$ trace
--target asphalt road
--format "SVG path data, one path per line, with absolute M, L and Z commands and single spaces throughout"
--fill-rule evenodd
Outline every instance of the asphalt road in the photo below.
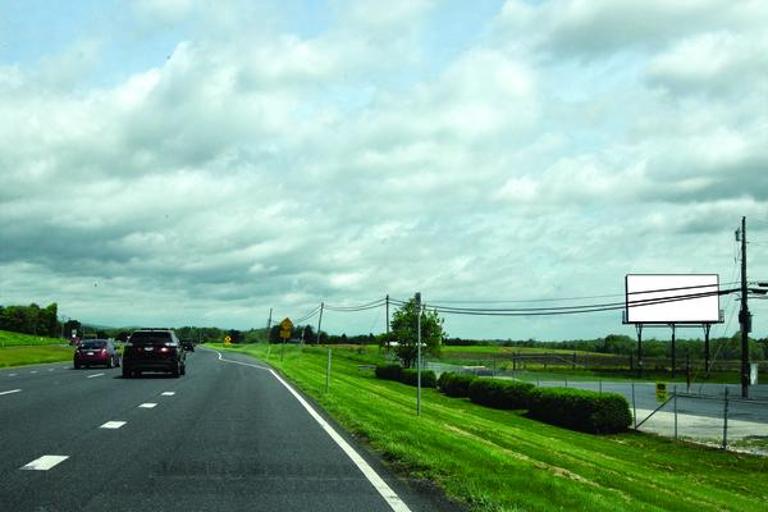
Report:
M 217 511 L 423 511 L 454 509 L 436 494 L 396 477 L 323 414 L 309 401 L 292 391 L 274 374 L 246 355 L 226 354 L 223 362 L 215 352 L 198 350 L 187 358 L 187 375 L 177 379 L 157 374 L 137 379 L 122 379 L 119 369 L 76 370 L 64 363 L 0 370 L 0 511 Z

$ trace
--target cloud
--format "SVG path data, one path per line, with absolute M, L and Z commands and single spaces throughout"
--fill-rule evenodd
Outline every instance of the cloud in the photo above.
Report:
M 209 323 L 244 328 L 262 324 L 256 312 L 275 307 L 281 314 L 299 316 L 323 300 L 331 304 L 365 302 L 387 294 L 403 299 L 418 290 L 433 299 L 544 298 L 622 292 L 623 275 L 631 271 L 730 271 L 732 228 L 742 214 L 764 219 L 768 209 L 766 88 L 759 79 L 765 63 L 760 4 L 745 1 L 740 8 L 711 0 L 699 2 L 509 2 L 466 49 L 437 66 L 424 42 L 424 30 L 434 26 L 439 3 L 333 3 L 330 24 L 289 31 L 278 5 L 224 5 L 190 2 L 136 4 L 134 15 L 173 39 L 173 51 L 112 83 L 95 84 L 74 68 L 67 87 L 38 83 L 39 62 L 0 67 L 0 239 L 0 302 L 57 300 L 65 313 L 100 323 L 131 324 Z M 615 318 L 483 323 L 474 319 L 450 318 L 448 330 L 454 335 L 524 338 L 597 336 L 620 328 Z M 380 311 L 363 318 L 329 314 L 329 328 L 350 333 L 383 327 Z M 754 271 L 766 271 L 758 258 Z

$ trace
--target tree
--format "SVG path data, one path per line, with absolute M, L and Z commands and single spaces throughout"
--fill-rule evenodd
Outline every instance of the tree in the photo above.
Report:
M 404 367 L 412 367 L 417 357 L 417 307 L 415 299 L 411 299 L 394 313 L 391 323 L 392 338 L 399 343 L 395 351 Z M 435 310 L 431 312 L 422 310 L 421 317 L 421 331 L 422 351 L 435 356 L 439 355 L 444 335 L 443 322 Z

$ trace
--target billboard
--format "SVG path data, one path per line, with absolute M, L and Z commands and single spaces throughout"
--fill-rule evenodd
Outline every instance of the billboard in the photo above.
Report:
M 719 284 L 719 276 L 715 274 L 628 274 L 625 279 L 625 323 L 720 323 Z

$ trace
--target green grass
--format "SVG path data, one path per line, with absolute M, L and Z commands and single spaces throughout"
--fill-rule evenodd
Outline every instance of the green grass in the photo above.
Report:
M 6 367 L 64 361 L 71 361 L 73 357 L 73 349 L 67 346 L 44 345 L 38 346 L 11 346 L 0 349 L 0 367 Z
M 331 392 L 324 393 L 326 349 L 289 346 L 281 362 L 279 346 L 270 348 L 269 361 L 348 429 L 364 439 L 403 475 L 432 480 L 450 496 L 479 511 L 606 511 L 625 510 L 640 511 L 675 510 L 698 512 L 722 510 L 765 510 L 768 506 L 768 459 L 725 452 L 635 432 L 602 437 L 570 431 L 534 421 L 517 412 L 488 409 L 461 399 L 450 399 L 431 389 L 423 390 L 422 417 L 415 417 L 415 388 L 394 382 L 375 379 L 371 371 L 359 367 L 379 360 L 373 347 L 365 355 L 341 348 L 334 349 Z M 231 348 L 267 359 L 267 347 L 262 344 Z
M 637 370 L 630 370 L 626 363 L 621 363 L 621 367 L 595 366 L 588 368 L 572 367 L 571 358 L 574 353 L 592 358 L 616 359 L 616 355 L 610 354 L 559 349 L 545 349 L 529 347 L 507 347 L 499 345 L 481 345 L 479 346 L 443 346 L 439 358 L 433 360 L 443 363 L 464 366 L 484 366 L 490 369 L 513 371 L 512 357 L 517 353 L 524 354 L 528 353 L 562 355 L 562 359 L 553 361 L 547 364 L 525 361 L 525 370 L 519 371 L 520 378 L 531 381 L 542 380 L 596 381 L 600 379 L 614 381 L 669 382 L 686 383 L 685 372 L 679 369 L 673 379 L 670 371 L 664 371 L 649 369 L 645 371 L 642 377 L 637 377 Z M 700 370 L 694 370 L 692 374 L 692 385 L 696 383 L 740 383 L 739 372 L 714 372 L 708 377 Z
M 0 348 L 13 346 L 46 345 L 59 344 L 66 343 L 66 341 L 59 338 L 52 338 L 48 337 L 24 334 L 8 331 L 0 330 Z

